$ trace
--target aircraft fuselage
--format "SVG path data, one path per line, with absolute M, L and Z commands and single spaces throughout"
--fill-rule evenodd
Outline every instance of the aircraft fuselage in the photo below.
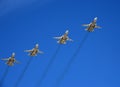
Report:
M 15 60 L 14 58 L 10 58 L 7 62 L 7 65 L 12 66 L 14 65 L 12 64 L 16 61 Z
M 90 32 L 94 31 L 95 25 L 96 27 L 96 22 L 92 22 L 88 27 L 87 30 Z
M 65 44 L 65 43 L 67 39 L 67 35 L 65 34 L 59 41 L 60 44 Z
M 34 56 L 38 53 L 38 49 L 35 48 L 30 54 L 30 56 Z

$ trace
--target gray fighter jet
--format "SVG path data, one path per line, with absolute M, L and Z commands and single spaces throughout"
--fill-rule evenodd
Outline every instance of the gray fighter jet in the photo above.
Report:
M 62 44 L 66 44 L 66 41 L 74 41 L 68 37 L 68 35 L 69 31 L 67 29 L 65 33 L 65 34 L 59 37 L 54 37 L 54 39 L 58 39 L 57 43 Z
M 4 58 L 0 60 L 4 60 L 8 62 L 5 63 L 9 66 L 13 66 L 15 62 L 16 63 L 18 64 L 19 63 L 15 58 L 15 53 L 12 53 L 12 56 L 8 58 Z
M 101 28 L 99 25 L 98 27 L 96 23 L 97 21 L 97 17 L 95 17 L 93 21 L 89 24 L 84 24 L 81 26 L 86 26 L 88 28 L 84 29 L 89 32 L 93 32 L 95 28 Z
M 42 54 L 43 52 L 39 50 L 39 45 L 37 43 L 34 48 L 30 50 L 25 50 L 25 52 L 29 52 L 29 56 L 37 56 L 38 53 Z

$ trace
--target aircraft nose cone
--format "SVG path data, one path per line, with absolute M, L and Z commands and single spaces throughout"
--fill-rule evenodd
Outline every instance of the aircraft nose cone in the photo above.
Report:
M 97 17 L 95 17 L 94 20 L 97 20 Z
M 66 33 L 70 32 L 68 31 L 70 30 L 66 30 Z
M 15 55 L 14 51 L 12 54 L 13 55 Z
M 40 45 L 36 44 L 36 48 L 37 47 Z

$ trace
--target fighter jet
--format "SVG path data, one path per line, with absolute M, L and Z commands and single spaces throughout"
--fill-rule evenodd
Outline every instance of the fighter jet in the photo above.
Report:
M 66 44 L 66 41 L 74 41 L 68 37 L 68 35 L 69 31 L 67 29 L 65 33 L 65 34 L 59 37 L 54 37 L 54 39 L 58 39 L 57 43 L 62 44 Z
M 101 28 L 99 25 L 98 27 L 96 23 L 97 21 L 97 17 L 95 17 L 93 21 L 89 24 L 84 24 L 81 26 L 86 26 L 88 28 L 84 29 L 89 32 L 93 32 L 95 28 Z
M 29 56 L 37 56 L 38 53 L 42 54 L 43 52 L 38 49 L 39 45 L 37 43 L 34 48 L 30 50 L 25 50 L 25 52 L 29 52 Z
M 12 56 L 8 58 L 4 58 L 0 60 L 4 60 L 8 62 L 5 63 L 9 66 L 13 66 L 15 62 L 16 63 L 18 64 L 19 63 L 15 58 L 15 53 L 12 53 Z

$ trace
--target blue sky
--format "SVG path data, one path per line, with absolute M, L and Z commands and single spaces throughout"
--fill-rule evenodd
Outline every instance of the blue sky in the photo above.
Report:
M 74 40 L 74 42 L 69 42 L 65 45 L 62 45 L 46 77 L 43 81 L 41 87 L 55 87 L 57 80 L 61 75 L 65 69 L 71 57 L 74 53 L 78 47 L 85 35 L 86 34 L 85 27 L 80 26 L 85 23 L 90 23 L 94 17 L 98 17 L 98 21 L 97 24 L 103 28 L 101 29 L 95 30 L 95 32 L 89 34 L 89 35 L 76 58 L 65 77 L 61 82 L 60 87 L 120 87 L 120 68 L 119 70 L 120 65 L 119 60 L 120 62 L 120 45 L 119 47 L 120 41 L 120 36 L 119 31 L 120 33 L 119 24 L 120 16 L 119 8 L 120 8 L 118 0 L 77 0 L 39 0 L 41 1 L 35 0 L 17 0 L 16 2 L 12 1 L 5 1 L 1 0 L 0 3 L 0 43 L 0 58 L 5 58 L 11 56 L 11 53 L 14 52 L 16 53 L 16 59 L 22 63 L 9 68 L 9 71 L 5 79 L 4 83 L 4 87 L 13 87 L 17 79 L 18 79 L 30 57 L 23 51 L 27 49 L 32 49 L 37 42 L 40 46 L 39 48 L 45 53 L 34 57 L 22 80 L 19 85 L 19 87 L 35 87 L 37 82 L 43 74 L 46 67 L 54 53 L 57 48 L 58 44 L 56 42 L 53 38 L 55 36 L 59 36 L 63 34 L 68 28 L 70 32 L 68 36 Z M 0 79 L 5 71 L 6 66 L 4 62 L 0 60 Z

